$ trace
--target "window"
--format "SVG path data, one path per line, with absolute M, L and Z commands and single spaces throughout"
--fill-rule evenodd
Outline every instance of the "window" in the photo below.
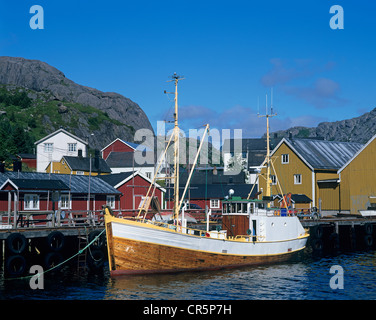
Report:
M 150 199 L 149 195 L 148 197 L 143 196 L 142 195 L 141 200 L 139 204 L 138 209 L 139 209 L 146 204 L 147 204 L 147 203 Z M 146 201 L 145 199 L 146 197 Z
M 77 150 L 77 143 L 68 143 L 68 151 L 71 152 L 76 152 Z
M 302 184 L 302 178 L 301 174 L 294 174 L 294 184 Z
M 210 208 L 220 208 L 220 204 L 219 199 L 211 199 L 210 202 Z
M 282 156 L 281 161 L 282 159 L 282 164 L 288 164 L 289 162 L 289 154 L 282 154 Z
M 76 175 L 84 175 L 84 171 L 76 171 Z
M 277 179 L 276 175 L 272 175 L 270 176 L 271 182 L 272 185 L 276 185 L 277 183 Z
M 71 209 L 71 202 L 69 198 L 69 195 L 61 195 L 61 203 L 60 205 L 61 209 Z
M 150 179 L 151 179 L 151 174 L 153 173 L 149 172 L 146 172 L 146 177 Z
M 39 210 L 39 195 L 33 194 L 25 194 L 24 199 L 24 209 L 27 210 Z
M 115 209 L 115 196 L 113 195 L 108 195 L 107 198 L 106 202 L 107 206 L 108 206 L 112 209 Z
M 44 152 L 53 152 L 53 143 L 45 143 L 44 146 Z

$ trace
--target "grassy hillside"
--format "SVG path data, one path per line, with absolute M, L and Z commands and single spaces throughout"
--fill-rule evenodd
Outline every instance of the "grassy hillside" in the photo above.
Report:
M 0 161 L 10 162 L 10 156 L 19 153 L 33 153 L 34 149 L 34 142 L 40 139 L 50 133 L 62 127 L 73 133 L 78 129 L 88 132 L 93 132 L 100 129 L 101 126 L 108 125 L 125 126 L 132 130 L 133 128 L 109 117 L 107 113 L 90 106 L 84 106 L 80 104 L 54 100 L 52 96 L 47 92 L 37 92 L 25 89 L 2 85 L 0 88 Z

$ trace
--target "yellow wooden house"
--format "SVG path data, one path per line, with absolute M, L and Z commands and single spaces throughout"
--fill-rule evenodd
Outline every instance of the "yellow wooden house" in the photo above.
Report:
M 97 157 L 93 158 L 89 157 L 83 157 L 63 156 L 60 161 L 52 162 L 46 167 L 46 172 L 65 174 L 84 175 L 91 175 L 93 176 L 106 174 L 110 174 L 111 170 L 105 161 L 101 158 Z
M 376 135 L 374 135 L 358 152 L 354 154 L 352 158 L 343 165 L 338 171 L 340 182 L 340 205 L 341 211 L 345 213 L 348 212 L 352 214 L 359 214 L 359 210 L 366 210 L 371 208 L 376 211 Z
M 291 139 L 283 138 L 271 153 L 272 161 L 271 176 L 271 190 L 273 195 L 290 193 L 295 194 L 302 194 L 312 199 L 312 207 L 317 207 L 323 212 L 328 213 L 339 210 L 339 177 L 337 171 L 344 164 L 363 146 L 358 143 L 354 143 L 309 139 Z M 259 188 L 265 190 L 266 184 L 265 174 L 267 169 L 263 167 L 259 181 Z

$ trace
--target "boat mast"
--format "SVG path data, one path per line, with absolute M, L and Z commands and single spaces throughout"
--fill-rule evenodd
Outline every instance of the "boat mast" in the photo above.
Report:
M 175 87 L 175 95 L 174 99 L 175 103 L 174 122 L 174 206 L 173 210 L 174 216 L 172 218 L 177 219 L 179 215 L 179 158 L 179 136 L 180 130 L 178 126 L 178 84 L 179 80 L 185 79 L 175 73 L 170 81 L 174 81 Z
M 271 195 L 271 168 L 270 151 L 270 147 L 269 126 L 269 118 L 277 115 L 275 112 L 273 115 L 273 110 L 272 101 L 271 104 L 271 111 L 270 115 L 268 112 L 267 101 L 267 94 L 266 96 L 266 111 L 265 115 L 257 115 L 260 117 L 264 117 L 266 118 L 267 126 L 266 136 L 267 140 L 267 150 L 265 162 L 266 166 L 266 172 L 267 170 L 266 177 L 266 191 L 265 196 L 270 197 Z M 270 203 L 268 203 L 268 208 L 270 205 Z

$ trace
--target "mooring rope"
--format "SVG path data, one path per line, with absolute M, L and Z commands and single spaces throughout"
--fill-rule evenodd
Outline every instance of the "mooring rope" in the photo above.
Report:
M 36 276 L 40 277 L 40 276 L 57 268 L 66 263 L 72 259 L 80 254 L 81 254 L 87 249 L 104 233 L 106 229 L 103 229 L 92 241 L 83 248 L 80 250 L 75 254 L 64 261 L 60 263 L 41 273 L 31 275 L 27 276 L 11 278 L 7 278 L 1 279 L 5 281 L 11 280 L 15 280 L 28 279 Z

